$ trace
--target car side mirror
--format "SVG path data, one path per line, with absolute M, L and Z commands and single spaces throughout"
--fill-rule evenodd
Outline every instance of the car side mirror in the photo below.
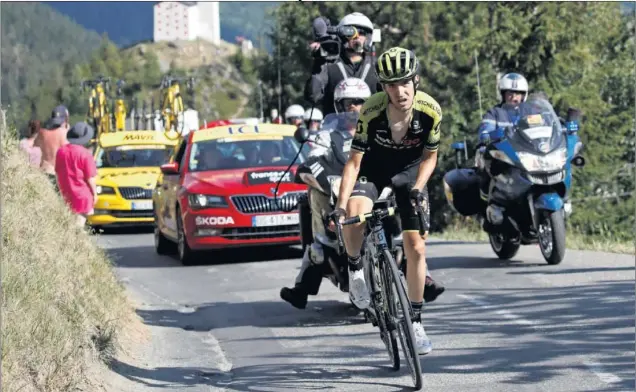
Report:
M 310 134 L 307 128 L 302 126 L 301 126 L 299 127 L 298 127 L 294 134 L 294 136 L 295 140 L 302 144 L 303 143 L 307 142 L 309 138 L 309 134 Z
M 161 165 L 160 168 L 163 174 L 178 174 L 179 172 L 179 164 L 175 162 L 172 162 Z

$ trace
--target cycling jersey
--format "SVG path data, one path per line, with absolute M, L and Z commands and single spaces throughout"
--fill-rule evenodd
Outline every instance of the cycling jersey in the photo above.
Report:
M 361 114 L 357 124 L 357 130 L 352 143 L 353 150 L 364 154 L 361 165 L 360 176 L 385 179 L 421 162 L 423 150 L 437 151 L 440 141 L 440 128 L 442 113 L 440 106 L 431 96 L 421 91 L 417 91 L 414 98 L 412 119 L 403 140 L 399 143 L 395 143 L 392 138 L 387 113 L 389 101 L 388 96 L 385 92 L 380 92 L 373 95 L 366 101 L 361 110 Z

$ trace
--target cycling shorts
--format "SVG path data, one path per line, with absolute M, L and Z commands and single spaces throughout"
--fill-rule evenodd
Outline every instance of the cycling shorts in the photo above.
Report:
M 410 170 L 406 172 L 409 176 L 409 181 L 405 185 L 399 186 L 393 189 L 393 193 L 397 205 L 398 213 L 401 223 L 402 231 L 412 231 L 419 232 L 420 227 L 418 217 L 416 212 L 410 201 L 410 192 L 414 185 L 417 170 Z M 366 197 L 375 203 L 384 188 L 391 185 L 390 179 L 379 179 L 364 177 L 359 177 L 355 185 L 350 197 Z M 429 201 L 426 185 L 423 190 L 424 196 L 424 200 L 422 204 L 425 215 L 426 222 L 430 222 Z

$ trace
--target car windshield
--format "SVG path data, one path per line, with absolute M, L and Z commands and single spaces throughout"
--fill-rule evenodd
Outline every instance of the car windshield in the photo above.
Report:
M 158 167 L 168 162 L 171 153 L 171 149 L 164 145 L 124 145 L 100 149 L 96 158 L 96 164 L 97 168 L 143 167 Z
M 189 169 L 194 172 L 215 170 L 240 169 L 271 166 L 288 166 L 293 160 L 299 149 L 299 144 L 290 136 L 256 140 L 237 140 L 233 138 L 226 138 L 196 142 L 192 146 L 189 162 Z M 307 153 L 303 150 L 296 162 L 298 164 L 305 162 Z

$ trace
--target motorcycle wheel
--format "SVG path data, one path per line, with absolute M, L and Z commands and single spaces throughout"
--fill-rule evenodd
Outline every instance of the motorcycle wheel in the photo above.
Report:
M 489 234 L 489 239 L 491 247 L 497 255 L 499 259 L 508 260 L 515 256 L 518 251 L 520 247 L 520 244 L 509 241 L 505 241 L 499 234 Z
M 564 211 L 560 210 L 544 214 L 539 224 L 539 245 L 544 259 L 551 265 L 556 265 L 561 263 L 565 255 L 565 243 L 566 241 Z

